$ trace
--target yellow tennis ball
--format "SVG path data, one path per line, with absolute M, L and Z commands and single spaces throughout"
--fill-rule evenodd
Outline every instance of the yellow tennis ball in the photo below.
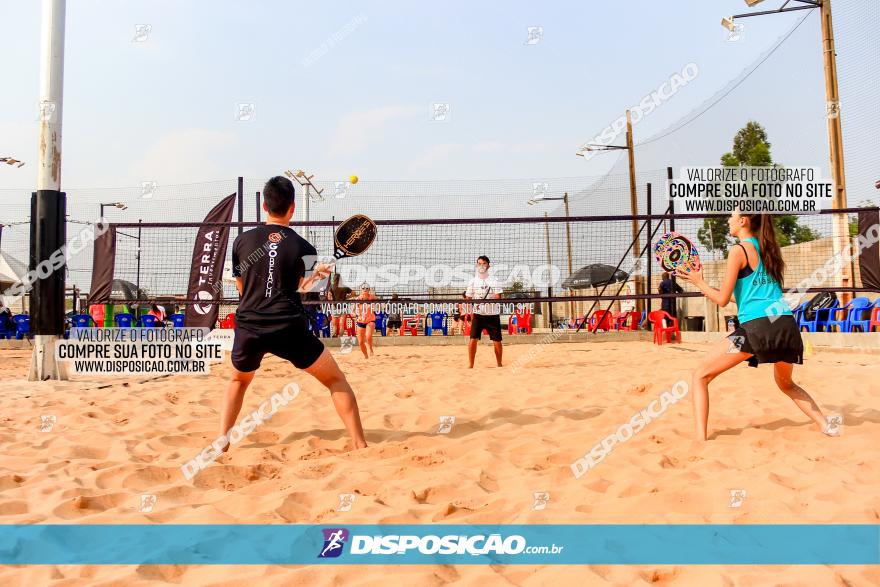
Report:
M 353 174 L 350 178 L 350 182 L 351 184 L 355 184 L 358 183 L 359 179 L 358 176 L 354 175 Z

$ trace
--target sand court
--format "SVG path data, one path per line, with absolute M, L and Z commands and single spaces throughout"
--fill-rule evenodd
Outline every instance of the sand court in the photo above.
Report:
M 525 523 L 529 524 L 738 523 L 877 523 L 880 518 L 880 465 L 875 457 L 880 418 L 874 399 L 880 394 L 880 370 L 874 353 L 817 351 L 794 374 L 826 412 L 844 415 L 841 437 L 824 437 L 773 384 L 771 366 L 735 368 L 711 385 L 710 441 L 693 442 L 690 397 L 674 402 L 577 479 L 570 466 L 680 380 L 689 381 L 691 366 L 710 346 L 702 343 L 656 346 L 648 342 L 592 342 L 510 346 L 505 349 L 505 368 L 497 369 L 487 347 L 468 371 L 463 347 L 377 347 L 374 359 L 333 351 L 358 395 L 369 448 L 353 452 L 323 387 L 278 358 L 267 357 L 244 402 L 243 416 L 295 381 L 302 393 L 188 482 L 179 468 L 215 439 L 220 395 L 229 372 L 228 359 L 206 376 L 94 378 L 38 385 L 23 381 L 29 358 L 28 351 L 4 351 L 0 400 L 3 413 L 0 512 L 4 523 L 189 524 Z M 876 584 L 880 579 L 876 567 L 774 567 L 594 566 L 582 568 L 511 566 L 493 571 L 512 584 L 723 584 L 719 572 L 736 584 Z M 347 584 L 370 585 L 382 583 L 387 567 L 317 569 L 297 567 L 58 567 L 0 569 L 3 584 L 53 584 L 69 577 L 71 584 L 148 584 L 153 580 L 219 585 L 246 583 L 329 585 L 342 576 Z M 476 584 L 485 579 L 485 568 L 426 565 L 399 570 L 410 584 Z

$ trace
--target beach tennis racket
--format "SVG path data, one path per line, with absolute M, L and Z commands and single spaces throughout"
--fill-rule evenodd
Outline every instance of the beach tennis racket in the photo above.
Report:
M 687 237 L 675 232 L 668 232 L 661 236 L 659 240 L 654 244 L 654 255 L 664 270 L 674 273 L 679 267 L 688 272 L 701 270 L 702 266 L 697 248 Z
M 375 240 L 377 232 L 377 226 L 374 221 L 362 214 L 355 214 L 344 221 L 336 228 L 334 238 L 335 246 L 333 256 L 327 262 L 330 273 L 334 270 L 336 261 L 343 258 L 361 255 L 368 250 Z M 309 290 L 304 290 L 300 293 L 309 293 L 318 286 L 314 283 Z M 314 317 L 300 304 L 311 322 Z M 329 287 L 329 280 L 323 288 Z
M 331 272 L 335 266 L 336 261 L 343 258 L 359 256 L 368 250 L 375 240 L 377 233 L 377 226 L 373 220 L 363 214 L 355 214 L 344 221 L 336 228 L 334 239 L 335 244 L 333 257 L 327 261 Z
M 335 244 L 334 259 L 337 260 L 342 258 L 358 256 L 366 252 L 373 243 L 377 234 L 377 226 L 374 221 L 362 214 L 355 214 L 341 223 L 335 231 Z

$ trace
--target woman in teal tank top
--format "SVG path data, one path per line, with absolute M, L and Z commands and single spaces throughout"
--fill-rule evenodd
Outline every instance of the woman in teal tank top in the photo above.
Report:
M 784 265 L 770 215 L 750 215 L 734 213 L 728 222 L 731 235 L 740 241 L 731 249 L 720 290 L 709 286 L 703 278 L 702 271 L 678 271 L 677 276 L 691 282 L 710 300 L 723 308 L 735 297 L 740 325 L 731 335 L 719 342 L 693 374 L 693 392 L 695 431 L 698 440 L 707 440 L 709 402 L 708 385 L 718 375 L 745 361 L 754 368 L 761 363 L 773 363 L 775 381 L 780 390 L 791 398 L 800 410 L 814 421 L 824 433 L 831 435 L 830 427 L 817 404 L 806 391 L 792 381 L 793 363 L 802 364 L 803 346 L 800 332 L 782 292 Z

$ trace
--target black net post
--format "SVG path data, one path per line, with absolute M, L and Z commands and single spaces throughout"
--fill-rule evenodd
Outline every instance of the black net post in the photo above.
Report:
M 243 192 L 244 188 L 243 181 L 244 183 L 243 177 L 237 177 L 237 200 L 238 220 L 239 224 L 244 222 L 244 197 Z M 239 225 L 238 230 L 238 234 L 241 235 L 243 231 L 242 225 Z
M 29 271 L 33 271 L 36 276 L 30 295 L 30 332 L 36 335 L 49 335 L 60 336 L 64 334 L 65 302 L 65 283 L 66 261 L 63 255 L 59 256 L 55 254 L 66 242 L 66 193 L 55 190 L 39 190 L 32 193 L 31 208 L 31 229 Z

